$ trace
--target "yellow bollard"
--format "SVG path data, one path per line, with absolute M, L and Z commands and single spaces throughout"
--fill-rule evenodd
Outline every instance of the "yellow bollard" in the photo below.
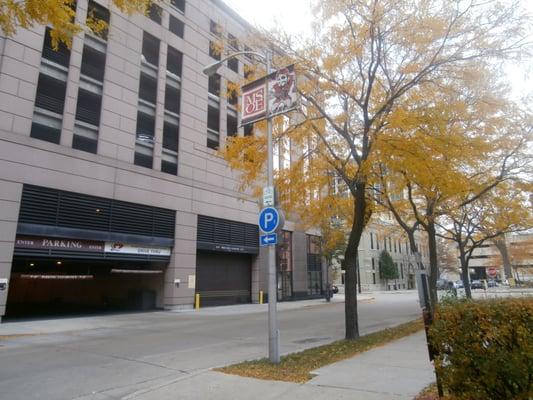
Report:
M 200 295 L 201 294 L 197 293 L 195 295 L 195 309 L 198 310 L 199 310 L 200 306 Z
M 263 304 L 263 292 L 261 289 L 259 292 L 259 304 Z

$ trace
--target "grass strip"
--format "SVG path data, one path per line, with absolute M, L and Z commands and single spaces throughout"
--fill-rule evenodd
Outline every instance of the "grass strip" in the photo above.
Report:
M 420 331 L 423 327 L 422 320 L 417 320 L 363 336 L 356 340 L 340 340 L 329 344 L 282 356 L 279 364 L 273 364 L 266 358 L 244 362 L 216 369 L 215 370 L 224 373 L 266 380 L 272 380 L 301 383 L 308 381 L 313 377 L 311 371 L 336 362 L 346 359 L 363 352 Z

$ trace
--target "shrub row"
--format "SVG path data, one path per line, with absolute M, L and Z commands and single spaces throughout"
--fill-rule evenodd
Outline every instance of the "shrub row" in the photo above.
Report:
M 520 299 L 502 299 L 483 301 L 460 301 L 439 306 L 429 333 L 431 343 L 436 351 L 435 366 L 445 390 L 452 395 L 454 399 L 482 400 L 533 400 L 533 297 Z

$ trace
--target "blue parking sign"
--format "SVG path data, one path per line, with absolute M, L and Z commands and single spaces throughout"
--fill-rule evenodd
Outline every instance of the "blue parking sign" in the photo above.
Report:
M 260 245 L 263 246 L 269 246 L 276 245 L 277 243 L 277 234 L 275 233 L 271 233 L 269 234 L 261 235 L 260 238 Z
M 278 227 L 280 221 L 279 214 L 276 208 L 272 207 L 267 207 L 262 209 L 259 216 L 259 226 L 262 231 L 266 233 L 270 233 L 275 231 Z

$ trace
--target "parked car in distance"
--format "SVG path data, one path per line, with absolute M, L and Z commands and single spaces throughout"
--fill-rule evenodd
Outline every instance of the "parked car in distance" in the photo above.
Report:
M 443 279 L 439 279 L 438 281 L 437 279 L 437 290 L 453 290 L 455 287 L 454 282 Z
M 498 285 L 498 284 L 495 280 L 491 279 L 489 280 L 488 281 L 488 287 L 497 287 Z
M 457 280 L 456 282 L 455 280 L 454 287 L 457 289 L 464 288 L 464 285 L 462 280 Z
M 470 285 L 472 289 L 483 289 L 483 285 L 481 281 L 479 280 L 472 280 Z

